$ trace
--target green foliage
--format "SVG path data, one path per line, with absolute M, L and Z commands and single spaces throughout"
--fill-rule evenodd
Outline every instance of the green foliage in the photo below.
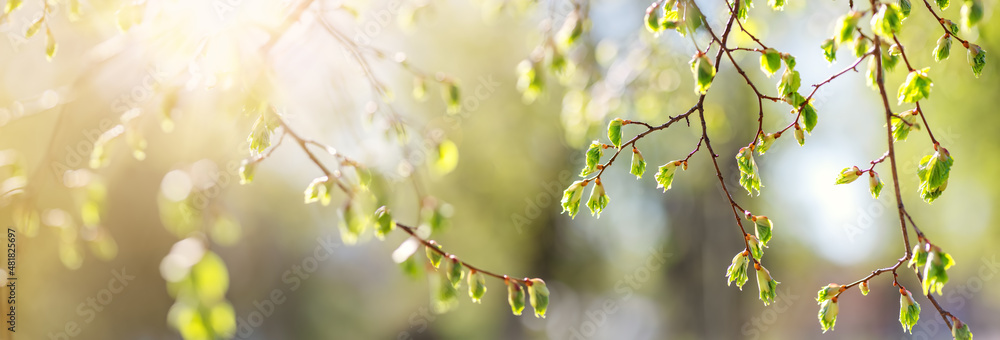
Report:
M 769 77 L 773 75 L 781 66 L 781 58 L 780 53 L 772 48 L 769 48 L 764 50 L 760 58 L 761 70 Z
M 798 71 L 795 71 L 793 66 L 787 67 L 782 76 L 780 81 L 777 86 L 777 89 L 782 98 L 788 98 L 794 94 L 796 94 L 801 84 L 801 79 Z M 794 58 L 792 62 L 794 66 Z M 787 58 L 786 63 L 787 65 Z
M 727 269 L 727 286 L 735 281 L 739 289 L 742 290 L 742 288 L 748 279 L 747 270 L 749 262 L 748 252 L 744 251 L 734 256 L 732 263 Z
M 507 280 L 506 284 L 508 292 L 508 302 L 514 315 L 521 315 L 522 312 L 525 306 L 525 294 L 523 289 L 520 284 L 519 284 L 513 280 Z
M 983 69 L 986 63 L 986 51 L 982 49 L 979 45 L 974 44 L 970 44 L 968 50 L 968 61 L 973 70 L 974 74 L 977 78 L 981 75 Z
M 759 264 L 755 264 L 756 274 L 759 291 L 759 297 L 763 302 L 765 306 L 773 303 L 776 296 L 776 286 L 780 283 L 773 279 L 768 270 Z
M 929 67 L 919 70 L 911 71 L 904 82 L 899 88 L 898 93 L 899 104 L 908 103 L 915 103 L 918 101 L 929 97 L 930 91 L 933 84 L 927 74 L 929 71 Z
M 469 288 L 469 295 L 471 299 L 474 303 L 481 303 L 481 300 L 487 290 L 485 282 L 485 276 L 480 272 L 471 269 L 467 281 Z
M 952 316 L 952 335 L 955 340 L 973 340 L 973 335 L 970 330 L 968 325 L 963 323 L 962 321 Z
M 901 113 L 896 117 L 891 117 L 892 129 L 892 133 L 894 141 L 904 141 L 907 139 L 908 135 L 912 129 L 919 129 L 920 125 L 916 121 L 918 112 L 914 109 L 912 110 L 908 110 Z
M 650 32 L 656 34 L 660 33 L 664 29 L 660 24 L 660 15 L 659 2 L 654 2 L 647 8 L 644 19 L 646 29 Z
M 518 77 L 517 86 L 518 90 L 522 92 L 522 99 L 527 103 L 531 103 L 541 94 L 544 89 L 544 82 L 542 76 L 541 66 L 538 62 L 534 62 L 530 60 L 523 60 L 518 64 L 517 69 Z
M 549 291 L 545 283 L 542 279 L 535 278 L 528 281 L 527 283 L 527 287 L 530 299 L 530 303 L 533 308 L 536 317 L 545 318 L 545 314 L 549 303 Z
M 309 204 L 309 203 L 318 202 L 325 206 L 331 202 L 331 194 L 333 190 L 334 181 L 330 180 L 327 176 L 320 176 L 322 177 L 315 178 L 307 187 L 304 192 L 304 203 Z
M 753 157 L 752 151 L 752 147 L 748 146 L 740 149 L 736 156 L 737 163 L 740 171 L 740 183 L 751 195 L 755 190 L 758 195 L 762 186 L 757 166 Z
M 453 81 L 446 81 L 442 90 L 442 95 L 447 105 L 447 113 L 452 114 L 456 114 L 460 112 L 461 106 L 461 100 L 460 89 L 457 83 Z
M 743 0 L 739 2 L 738 6 L 736 9 L 736 19 L 742 22 L 746 22 L 748 15 L 749 8 L 753 7 L 752 0 Z M 737 1 L 733 0 L 728 0 L 729 6 L 735 6 Z
M 595 187 L 592 189 L 590 197 L 587 203 L 587 205 L 592 215 L 599 218 L 601 213 L 606 206 L 609 202 L 609 196 L 607 195 L 603 185 L 599 178 L 595 182 Z
M 758 260 L 761 260 L 763 256 L 763 248 L 760 241 L 757 236 L 751 235 L 746 235 L 746 239 L 752 256 Z
M 764 133 L 760 138 L 757 143 L 755 147 L 759 155 L 764 155 L 767 150 L 773 145 L 777 137 L 775 133 Z
M 768 3 L 773 9 L 778 11 L 782 11 L 785 4 L 786 4 L 786 0 L 768 0 Z
M 633 152 L 632 156 L 630 169 L 630 173 L 640 179 L 644 173 L 646 169 L 646 163 L 641 153 L 637 148 L 633 148 Z
M 562 26 L 556 35 L 561 46 L 566 47 L 573 45 L 582 34 L 584 29 L 584 21 L 581 17 L 579 10 L 573 10 L 566 18 Z
M 860 37 L 855 40 L 854 49 L 854 55 L 859 58 L 866 54 L 869 51 L 870 47 L 869 41 L 866 39 Z
M 671 161 L 659 167 L 655 179 L 658 185 L 657 188 L 662 188 L 664 193 L 671 188 L 673 179 L 677 169 L 677 166 L 681 164 L 681 161 Z
M 873 32 L 887 39 L 891 40 L 896 33 L 901 29 L 903 17 L 901 16 L 899 6 L 891 3 L 882 3 L 877 12 L 873 17 L 871 21 L 871 28 Z
M 579 176 L 584 177 L 589 175 L 597 171 L 597 166 L 603 154 L 603 144 L 596 140 L 594 140 L 591 144 L 586 153 L 586 166 L 581 172 Z
M 831 283 L 827 286 L 823 286 L 818 292 L 817 298 L 817 302 L 821 303 L 832 298 L 841 292 L 841 285 L 835 283 Z
M 818 317 L 822 329 L 824 333 L 829 330 L 833 329 L 835 325 L 839 311 L 838 302 L 834 299 L 821 301 Z
M 696 85 L 695 89 L 697 94 L 705 94 L 712 84 L 716 73 L 716 69 L 711 63 L 707 55 L 699 53 L 695 55 L 693 59 L 690 62 Z
M 455 286 L 445 280 L 440 273 L 436 275 L 429 275 L 430 279 L 430 284 L 432 300 L 431 306 L 433 311 L 438 314 L 447 312 L 457 307 L 459 303 L 458 298 L 458 292 Z
M 818 116 L 817 112 L 812 104 L 812 100 L 810 98 L 810 102 L 805 104 L 802 108 L 802 116 L 804 125 L 807 132 L 811 132 L 815 127 L 818 121 Z
M 866 280 L 867 281 L 863 281 L 859 286 L 859 288 L 861 292 L 864 296 L 867 296 L 870 291 L 870 289 L 868 281 Z
M 826 40 L 820 45 L 824 52 L 824 56 L 825 60 L 832 64 L 836 59 L 837 45 L 834 39 L 831 38 Z
M 950 169 L 954 161 L 947 150 L 943 148 L 939 148 L 934 154 L 923 157 L 920 162 L 917 173 L 920 183 L 919 189 L 921 198 L 930 203 L 939 197 L 947 187 Z
M 954 259 L 949 255 L 936 246 L 932 246 L 930 251 L 928 252 L 926 262 L 923 271 L 923 282 L 922 287 L 925 295 L 936 291 L 938 295 L 942 295 L 942 288 L 949 280 L 946 270 L 955 264 Z
M 377 227 L 375 231 L 375 236 L 381 240 L 385 239 L 386 235 L 395 229 L 396 223 L 393 219 L 387 207 L 383 206 L 376 210 L 374 216 L 377 223 Z
M 797 142 L 800 146 L 803 146 L 805 142 L 805 138 L 804 131 L 800 128 L 799 124 L 795 126 L 794 135 Z
M 620 118 L 616 118 L 610 122 L 608 127 L 607 132 L 609 139 L 616 148 L 621 148 L 622 138 L 622 131 L 621 131 L 624 120 Z
M 938 7 L 942 10 L 944 10 L 948 8 L 950 4 L 950 0 L 935 0 L 936 3 Z
M 877 200 L 884 185 L 875 171 L 870 171 L 870 175 L 869 180 L 871 196 Z
M 439 252 L 435 250 L 428 246 L 425 246 L 425 252 L 430 264 L 435 268 L 439 268 L 442 258 L 443 260 L 443 255 Z M 440 245 L 435 244 L 433 245 L 439 249 L 442 247 Z
M 937 40 L 936 46 L 932 53 L 933 58 L 936 62 L 940 62 L 940 61 L 948 58 L 950 54 L 950 50 L 952 45 L 952 40 L 950 34 L 945 34 Z
M 900 0 L 898 1 L 899 11 L 901 18 L 906 19 L 910 14 L 912 7 L 910 0 Z
M 981 0 L 966 0 L 961 10 L 962 21 L 964 26 L 967 28 L 971 28 L 977 24 L 982 18 L 984 14 L 983 6 Z
M 240 169 L 239 167 L 240 183 L 242 185 L 248 184 L 253 181 L 256 169 L 258 163 L 254 161 L 248 159 L 244 159 L 241 164 Z
M 447 273 L 447 277 L 451 285 L 456 289 L 460 288 L 461 280 L 464 278 L 465 274 L 464 268 L 461 262 L 453 256 L 451 258 L 451 264 Z
M 764 216 L 750 216 L 750 220 L 754 222 L 755 226 L 755 230 L 756 236 L 761 242 L 762 246 L 767 247 L 768 242 L 772 239 L 773 223 L 768 217 Z
M 899 320 L 905 332 L 912 333 L 912 329 L 918 322 L 920 314 L 920 306 L 913 298 L 911 293 L 904 289 L 900 289 L 902 293 L 900 299 L 900 311 Z
M 588 181 L 580 180 L 573 183 L 564 191 L 561 202 L 563 210 L 562 212 L 567 212 L 574 219 L 579 210 L 580 204 L 585 186 L 588 184 Z
M 854 36 L 854 32 L 857 27 L 857 25 L 862 16 L 861 12 L 852 11 L 843 16 L 837 21 L 835 40 L 838 45 L 852 40 Z
M 852 182 L 856 180 L 862 173 L 860 169 L 856 166 L 849 168 L 844 168 L 840 173 L 835 183 L 836 184 L 847 184 Z

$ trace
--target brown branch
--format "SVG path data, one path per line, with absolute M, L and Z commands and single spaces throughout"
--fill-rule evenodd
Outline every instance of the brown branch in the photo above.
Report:
M 519 279 L 506 275 L 502 275 L 481 269 L 457 258 L 455 255 L 446 252 L 437 246 L 440 246 L 434 241 L 423 238 L 417 235 L 415 228 L 397 222 L 396 226 L 418 241 L 426 247 L 448 259 L 455 261 L 470 269 L 470 271 L 479 272 L 492 277 L 505 280 L 509 280 L 522 283 L 522 284 L 529 285 L 529 278 Z

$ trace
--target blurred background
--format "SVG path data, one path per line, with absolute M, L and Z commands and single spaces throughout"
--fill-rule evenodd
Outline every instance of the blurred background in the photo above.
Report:
M 875 201 L 864 184 L 833 186 L 840 169 L 877 159 L 886 151 L 884 119 L 877 93 L 864 85 L 864 65 L 822 88 L 815 98 L 820 121 L 803 146 L 781 137 L 766 155 L 756 157 L 765 186 L 758 197 L 743 194 L 733 156 L 755 136 L 757 107 L 753 93 L 729 64 L 723 64 L 705 103 L 709 132 L 729 188 L 743 207 L 774 220 L 776 230 L 764 263 L 780 283 L 775 304 L 763 306 L 753 277 L 743 291 L 726 284 L 725 269 L 743 245 L 705 149 L 697 153 L 666 194 L 655 187 L 654 167 L 689 154 L 701 132 L 680 122 L 637 143 L 651 169 L 638 181 L 623 160 L 615 163 L 602 177 L 612 201 L 599 220 L 582 211 L 575 220 L 560 212 L 559 199 L 584 164 L 583 152 L 593 139 L 605 140 L 607 122 L 617 117 L 659 124 L 696 104 L 688 61 L 709 39 L 703 31 L 686 38 L 669 31 L 656 38 L 642 27 L 646 1 L 604 0 L 584 4 L 567 2 L 375 0 L 370 2 L 229 0 L 26 2 L 3 19 L 0 76 L 0 221 L 17 231 L 17 339 L 180 339 L 194 311 L 222 316 L 206 323 L 248 339 L 819 339 L 815 291 L 831 282 L 850 283 L 894 262 L 904 253 L 891 183 Z M 937 137 L 956 160 L 947 192 L 930 206 L 917 196 L 916 163 L 933 149 L 923 129 L 897 145 L 901 191 L 909 211 L 927 236 L 957 260 L 939 302 L 984 339 L 1000 338 L 1000 264 L 996 247 L 1000 141 L 994 105 L 1000 82 L 993 60 L 976 80 L 959 45 L 950 59 L 936 64 L 930 54 L 942 27 L 916 2 L 900 37 L 915 68 L 930 66 L 935 89 L 922 106 Z M 376 176 L 374 192 L 402 224 L 420 226 L 436 214 L 448 220 L 430 236 L 464 261 L 503 275 L 544 278 L 552 294 L 547 319 L 511 315 L 502 281 L 489 278 L 482 305 L 471 303 L 462 287 L 458 305 L 442 315 L 434 312 L 433 271 L 425 272 L 422 251 L 413 255 L 420 270 L 410 276 L 400 267 L 407 235 L 397 230 L 381 241 L 366 233 L 356 245 L 344 245 L 339 231 L 346 197 L 338 191 L 329 206 L 303 203 L 303 191 L 321 172 L 293 139 L 286 138 L 258 164 L 252 184 L 240 185 L 240 163 L 251 157 L 246 143 L 262 105 L 273 105 L 289 128 L 369 167 Z M 833 33 L 835 19 L 848 11 L 847 1 L 792 1 L 779 13 L 759 1 L 746 27 L 773 48 L 796 55 L 804 91 L 857 60 L 846 50 L 833 65 L 824 61 L 819 44 Z M 873 279 L 868 297 L 853 289 L 841 297 L 837 328 L 822 339 L 943 339 L 951 334 L 927 299 L 917 298 L 924 310 L 912 335 L 900 331 L 897 293 L 887 274 Z M 539 71 L 545 88 L 531 101 L 518 88 L 518 64 L 527 59 L 546 64 L 555 50 L 568 61 L 565 69 Z M 959 34 L 989 51 L 999 50 L 992 1 L 986 1 L 983 23 Z M 548 48 L 546 43 L 573 14 L 585 18 L 585 32 L 572 47 Z M 737 58 L 763 92 L 773 93 L 777 78 L 757 72 L 758 55 L 738 52 Z M 765 103 L 765 131 L 775 131 L 792 122 L 787 105 Z M 699 2 L 717 33 L 727 10 L 723 3 Z M 354 171 L 320 148 L 311 149 L 323 163 L 352 177 Z M 191 287 L 169 282 L 186 282 L 193 260 L 213 258 Z M 460 87 L 459 112 L 447 113 L 449 83 Z M 886 78 L 890 96 L 906 75 L 900 66 Z M 899 280 L 913 292 L 921 289 L 909 269 L 901 269 Z M 732 46 L 752 47 L 749 38 L 734 32 Z M 421 82 L 427 85 L 426 100 L 410 95 Z M 958 3 L 940 13 L 958 22 Z M 177 212 L 178 201 L 192 203 L 196 212 Z M 42 17 L 39 34 L 23 36 Z M 47 40 L 56 43 L 50 62 L 46 55 Z M 888 163 L 875 167 L 889 181 Z M 626 139 L 642 131 L 626 125 Z

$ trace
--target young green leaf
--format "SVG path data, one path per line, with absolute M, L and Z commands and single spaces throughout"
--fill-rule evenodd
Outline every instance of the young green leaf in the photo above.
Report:
M 531 279 L 526 282 L 530 299 L 530 303 L 534 310 L 536 318 L 537 317 L 545 318 L 545 314 L 549 303 L 549 295 L 550 293 L 545 283 L 542 279 L 534 278 L 536 279 Z
M 973 44 L 969 44 L 968 55 L 968 61 L 973 71 L 975 76 L 978 78 L 981 74 L 986 62 L 986 51 L 982 49 L 979 45 Z
M 749 8 L 753 7 L 752 1 L 748 0 L 739 1 L 738 7 L 736 10 L 736 18 L 741 22 L 746 22 L 748 15 Z M 736 1 L 732 0 L 728 0 L 729 5 L 731 6 L 735 5 Z
M 800 86 L 801 81 L 800 77 L 799 72 L 794 70 L 792 67 L 788 67 L 784 72 L 780 81 L 777 86 L 777 89 L 782 98 L 786 98 L 797 92 Z
M 797 142 L 800 146 L 804 146 L 805 140 L 805 133 L 798 124 L 795 126 L 794 135 Z
M 815 127 L 817 123 L 818 117 L 817 113 L 814 106 L 813 107 L 811 98 L 809 102 L 805 104 L 802 111 L 802 116 L 804 120 L 805 130 L 810 133 Z
M 435 268 L 439 268 L 443 255 L 437 251 L 428 246 L 425 246 L 425 253 L 431 265 Z M 432 241 L 430 241 L 433 246 L 439 249 L 442 247 Z
M 752 256 L 758 260 L 761 260 L 763 255 L 763 247 L 760 242 L 760 241 L 756 236 L 747 234 L 746 233 L 745 238 L 749 247 Z
M 660 17 L 659 2 L 657 1 L 651 4 L 646 10 L 644 21 L 647 30 L 655 34 L 659 34 L 662 30 L 660 23 Z
M 955 340 L 973 340 L 973 335 L 970 330 L 968 325 L 964 323 L 956 317 L 952 316 L 952 335 Z
M 672 185 L 672 181 L 677 169 L 677 166 L 681 164 L 681 161 L 671 161 L 659 167 L 655 179 L 658 184 L 657 188 L 662 188 L 664 192 L 670 189 Z
M 952 43 L 951 37 L 949 34 L 945 34 L 937 40 L 936 46 L 932 54 L 936 62 L 940 62 L 940 61 L 948 58 L 950 54 L 950 51 Z
M 790 54 L 784 53 L 781 54 L 782 59 L 786 65 L 788 69 L 794 69 L 795 65 L 796 67 L 796 62 L 795 57 Z
M 748 195 L 756 191 L 758 195 L 762 186 L 757 166 L 753 157 L 751 145 L 740 149 L 736 157 L 737 162 L 740 172 L 740 184 L 748 191 Z
M 933 84 L 931 80 L 927 75 L 929 71 L 929 67 L 919 70 L 911 71 L 904 82 L 899 88 L 898 93 L 898 104 L 909 103 L 914 103 L 923 99 L 928 98 Z
M 782 11 L 785 4 L 786 4 L 786 0 L 768 0 L 768 4 L 775 10 L 780 11 Z
M 904 331 L 912 334 L 912 330 L 918 321 L 920 314 L 920 305 L 913 299 L 912 294 L 907 290 L 900 288 L 901 297 L 900 298 L 900 312 L 899 319 Z
M 755 265 L 757 279 L 759 290 L 759 297 L 766 306 L 774 302 L 776 295 L 776 287 L 780 282 L 774 280 L 768 270 L 758 263 L 755 263 Z
M 942 10 L 944 10 L 948 8 L 950 4 L 950 0 L 935 0 L 938 7 Z
M 910 14 L 912 7 L 910 0 L 899 0 L 898 4 L 899 8 L 899 12 L 902 19 L 906 19 Z
M 588 201 L 587 205 L 592 215 L 600 219 L 600 214 L 609 202 L 609 198 L 599 177 L 595 181 L 595 186 L 592 190 L 591 195 Z
M 870 171 L 870 176 L 869 180 L 871 196 L 877 200 L 884 185 L 875 171 Z
M 470 269 L 470 272 L 467 281 L 469 288 L 469 295 L 474 303 L 481 303 L 481 299 L 484 295 L 487 290 L 485 282 L 485 277 L 482 273 L 475 270 Z
M 819 310 L 818 317 L 823 333 L 834 328 L 839 311 L 838 303 L 837 299 L 829 299 L 822 302 Z
M 333 183 L 333 181 L 329 180 L 327 176 L 322 176 L 317 178 L 316 178 L 309 184 L 304 192 L 304 203 L 307 204 L 315 202 L 319 202 L 326 207 L 331 201 L 331 194 Z
M 574 10 L 567 16 L 562 26 L 556 36 L 562 47 L 567 48 L 573 45 L 576 40 L 582 35 L 584 26 L 584 20 L 581 18 L 579 10 Z
M 462 263 L 453 255 L 450 257 L 451 265 L 448 272 L 447 271 L 447 276 L 451 284 L 455 289 L 459 288 L 461 281 L 464 277 L 465 273 Z
M 705 94 L 710 87 L 717 71 L 709 59 L 707 55 L 700 53 L 694 56 L 690 63 L 696 84 L 696 92 L 699 94 Z
M 747 269 L 749 261 L 749 252 L 743 251 L 734 256 L 732 263 L 727 269 L 727 286 L 735 281 L 739 289 L 742 290 L 742 286 L 748 281 Z
M 777 134 L 773 133 L 764 133 L 758 141 L 755 148 L 759 155 L 764 155 L 767 150 L 773 145 L 777 138 Z
M 912 267 L 916 273 L 920 273 L 921 269 L 922 271 L 927 262 L 928 255 L 930 244 L 926 240 L 922 240 L 915 245 L 912 251 L 913 255 L 907 265 L 907 267 Z
M 867 296 L 870 291 L 869 282 L 866 280 L 859 285 L 859 288 L 861 292 L 864 296 Z
M 837 46 L 833 38 L 826 39 L 821 45 L 822 50 L 823 48 L 824 56 L 825 60 L 832 64 L 836 60 L 836 56 Z
M 561 203 L 563 210 L 562 212 L 568 212 L 572 219 L 576 217 L 574 216 L 578 213 L 584 189 L 588 182 L 581 180 L 573 183 L 564 191 Z
M 621 131 L 624 120 L 620 118 L 616 118 L 610 122 L 608 127 L 607 132 L 609 139 L 616 148 L 620 148 L 622 140 L 622 131 Z
M 898 5 L 889 3 L 883 3 L 879 8 L 878 12 L 872 17 L 871 24 L 871 28 L 873 32 L 885 38 L 890 39 L 901 29 L 902 21 L 902 16 L 900 15 Z
M 588 149 L 586 153 L 586 165 L 584 169 L 580 172 L 580 177 L 585 177 L 597 171 L 597 166 L 603 154 L 603 146 L 598 140 L 594 140 Z
M 952 34 L 958 34 L 960 29 L 958 24 L 948 19 L 942 19 L 944 20 L 944 24 Z
M 984 14 L 983 6 L 981 0 L 966 0 L 961 10 L 962 21 L 964 26 L 967 28 L 971 28 L 977 24 L 982 18 Z
M 526 59 L 518 63 L 517 70 L 518 76 L 517 87 L 520 92 L 522 92 L 522 100 L 527 103 L 531 103 L 541 94 L 544 89 L 544 82 L 542 77 L 542 73 L 540 69 L 539 63 Z
M 767 48 L 769 49 L 765 49 L 760 58 L 761 70 L 770 78 L 781 66 L 781 58 L 780 53 L 772 48 Z
M 859 58 L 866 54 L 870 47 L 869 40 L 861 37 L 859 37 L 855 40 L 854 49 L 854 55 Z
M 395 227 L 395 222 L 392 217 L 387 207 L 383 206 L 375 210 L 375 218 L 377 223 L 377 227 L 375 231 L 375 236 L 381 240 L 384 240 L 386 235 L 392 231 Z
M 830 284 L 821 288 L 818 292 L 816 301 L 821 303 L 832 298 L 841 292 L 842 286 L 838 284 L 834 283 L 830 283 Z
M 443 89 L 442 95 L 445 100 L 447 104 L 447 113 L 452 114 L 458 114 L 461 108 L 460 97 L 460 89 L 457 83 L 451 81 L 447 81 Z
M 849 168 L 844 168 L 840 173 L 836 180 L 835 184 L 847 184 L 852 182 L 856 180 L 863 172 L 856 166 Z
M 835 30 L 836 34 L 835 39 L 836 44 L 838 45 L 852 40 L 858 23 L 862 16 L 862 12 L 852 11 L 839 19 Z
M 432 310 L 438 314 L 444 313 L 454 308 L 458 305 L 458 293 L 454 286 L 444 281 L 440 274 L 429 275 L 431 283 L 430 286 L 432 290 Z
M 519 284 L 513 280 L 506 280 L 506 283 L 508 291 L 508 301 L 511 307 L 513 315 L 520 315 L 523 310 L 525 306 L 525 295 L 523 289 L 520 284 Z
M 646 163 L 641 153 L 637 148 L 633 147 L 633 156 L 632 154 L 630 173 L 635 175 L 639 180 L 644 173 L 646 169 Z
M 916 121 L 917 115 L 918 114 L 915 108 L 901 113 L 896 118 L 895 116 L 891 118 L 892 128 L 892 132 L 894 141 L 905 141 L 907 138 L 910 131 L 915 128 L 919 130 L 920 126 Z
M 950 280 L 946 270 L 955 264 L 954 259 L 948 254 L 944 252 L 938 247 L 932 245 L 927 257 L 923 272 L 923 282 L 922 287 L 925 295 L 932 293 L 936 291 L 938 295 L 942 295 L 942 287 Z
M 930 203 L 939 197 L 947 187 L 950 169 L 954 161 L 949 152 L 944 147 L 940 147 L 933 155 L 929 155 L 922 158 L 918 166 L 917 175 L 921 182 L 919 188 L 921 198 Z
M 773 223 L 768 217 L 764 216 L 750 216 L 750 220 L 754 222 L 755 226 L 755 231 L 756 237 L 760 240 L 762 247 L 767 247 L 767 243 L 771 240 L 773 231 Z

